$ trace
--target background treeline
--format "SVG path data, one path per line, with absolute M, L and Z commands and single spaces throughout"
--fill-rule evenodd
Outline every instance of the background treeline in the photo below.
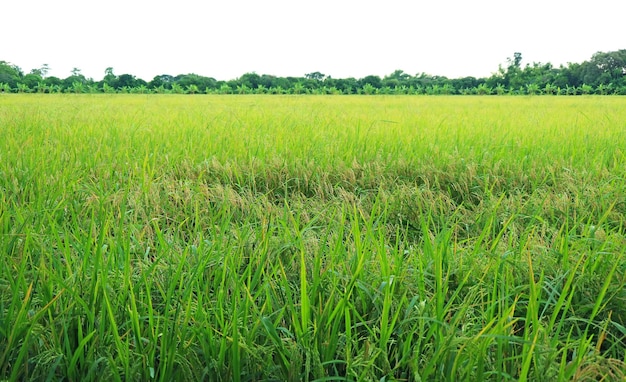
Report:
M 336 79 L 319 72 L 308 73 L 301 77 L 279 77 L 265 74 L 247 73 L 234 80 L 222 81 L 195 74 L 186 74 L 174 76 L 165 74 L 156 76 L 148 82 L 131 74 L 115 75 L 113 68 L 107 68 L 103 80 L 97 81 L 85 77 L 78 68 L 73 69 L 71 75 L 64 79 L 47 75 L 49 67 L 45 65 L 26 74 L 17 66 L 0 60 L 0 92 L 36 93 L 147 93 L 206 94 L 421 94 L 441 95 L 460 94 L 466 95 L 541 94 L 553 95 L 608 94 L 626 95 L 626 49 L 610 52 L 599 52 L 583 63 L 570 63 L 566 66 L 562 65 L 557 68 L 549 63 L 533 63 L 522 66 L 522 55 L 518 52 L 488 78 L 467 77 L 454 79 L 422 73 L 414 76 L 398 70 L 382 78 L 373 74 L 360 79 L 352 78 Z

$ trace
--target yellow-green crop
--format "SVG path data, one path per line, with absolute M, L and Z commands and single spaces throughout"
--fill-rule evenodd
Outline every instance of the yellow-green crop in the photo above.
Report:
M 95 95 L 3 95 L 0 101 L 0 379 L 19 380 L 508 380 L 624 379 L 626 368 L 626 237 L 626 99 L 619 97 L 418 97 Z

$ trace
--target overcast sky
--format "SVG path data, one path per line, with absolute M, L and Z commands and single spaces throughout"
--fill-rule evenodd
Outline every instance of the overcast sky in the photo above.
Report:
M 87 77 L 102 80 L 106 68 L 112 66 L 116 75 L 128 73 L 148 81 L 158 74 L 176 75 L 194 73 L 222 80 L 234 79 L 247 72 L 285 76 L 302 76 L 306 73 L 318 71 L 336 78 L 354 77 L 359 78 L 372 74 L 383 77 L 399 68 L 412 75 L 422 72 L 454 78 L 468 76 L 487 77 L 516 52 L 522 52 L 523 63 L 550 62 L 555 65 L 588 60 L 596 51 L 611 51 L 626 48 L 622 5 L 616 0 L 573 1 L 569 0 L 415 0 L 354 1 L 350 0 L 180 0 L 174 1 L 98 0 L 3 0 L 0 6 L 0 59 L 20 66 L 26 73 L 47 63 L 51 69 L 50 74 L 65 79 L 76 66 Z

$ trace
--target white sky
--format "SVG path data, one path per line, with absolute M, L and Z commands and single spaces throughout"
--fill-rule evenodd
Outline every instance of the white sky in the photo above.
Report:
M 306 73 L 318 71 L 336 78 L 354 77 L 361 78 L 370 74 L 384 76 L 399 68 L 412 75 L 422 72 L 454 78 L 466 76 L 487 77 L 516 52 L 522 52 L 523 65 L 537 61 L 557 65 L 588 60 L 596 51 L 612 51 L 626 48 L 622 5 L 620 0 L 573 1 L 569 0 L 415 0 L 354 1 L 350 0 L 173 0 L 2 0 L 0 13 L 0 59 L 20 66 L 26 73 L 47 63 L 51 69 L 48 75 L 66 78 L 75 66 L 87 77 L 101 80 L 107 67 L 113 67 L 115 74 L 132 74 L 147 81 L 160 74 L 176 75 L 194 73 L 222 80 L 234 79 L 247 72 L 285 76 L 302 76 Z

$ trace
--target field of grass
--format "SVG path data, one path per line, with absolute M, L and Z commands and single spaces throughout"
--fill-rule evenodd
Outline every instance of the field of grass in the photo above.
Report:
M 626 97 L 423 97 L 92 95 L 4 95 L 0 97 L 0 380 L 320 380 L 440 381 L 463 380 L 624 380 L 626 366 Z

